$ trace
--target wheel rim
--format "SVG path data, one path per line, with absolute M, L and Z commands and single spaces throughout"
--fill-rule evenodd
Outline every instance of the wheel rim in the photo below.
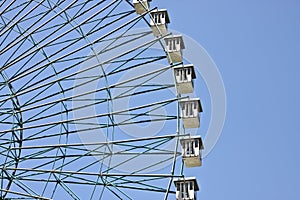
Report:
M 102 1 L 98 2 L 88 1 L 84 2 L 76 1 L 65 2 L 41 1 L 29 1 L 19 4 L 15 2 L 3 4 L 2 14 L 1 39 L 3 46 L 0 53 L 8 59 L 1 61 L 1 72 L 3 87 L 2 91 L 7 91 L 8 95 L 1 98 L 2 105 L 9 99 L 14 114 L 6 119 L 11 123 L 16 121 L 11 128 L 2 126 L 3 130 L 2 135 L 12 132 L 18 133 L 5 148 L 10 149 L 5 156 L 11 154 L 15 155 L 14 161 L 10 160 L 5 161 L 2 167 L 2 177 L 7 181 L 1 185 L 1 198 L 22 197 L 51 199 L 63 192 L 66 198 L 81 199 L 79 185 L 89 186 L 89 199 L 97 197 L 103 199 L 107 198 L 105 193 L 109 193 L 115 197 L 131 199 L 134 194 L 130 190 L 149 191 L 165 194 L 171 191 L 162 187 L 155 186 L 160 180 L 165 180 L 166 184 L 174 177 L 181 176 L 170 172 L 152 175 L 148 173 L 141 174 L 142 169 L 134 169 L 132 173 L 118 173 L 116 166 L 112 160 L 111 148 L 115 149 L 119 146 L 126 147 L 120 150 L 129 153 L 132 149 L 137 150 L 136 155 L 152 153 L 153 150 L 166 153 L 163 145 L 171 141 L 178 147 L 176 134 L 148 137 L 146 144 L 144 139 L 138 138 L 131 140 L 114 135 L 122 124 L 116 123 L 115 114 L 102 117 L 103 113 L 116 112 L 121 108 L 114 108 L 116 94 L 111 94 L 116 88 L 110 87 L 118 82 L 112 82 L 114 74 L 121 74 L 130 67 L 148 63 L 156 63 L 166 57 L 162 54 L 156 54 L 152 52 L 153 56 L 148 58 L 136 57 L 132 53 L 138 54 L 144 51 L 141 48 L 113 61 L 122 63 L 112 68 L 106 68 L 102 66 L 98 47 L 113 34 L 127 36 L 122 34 L 142 22 L 144 18 L 136 16 L 128 1 Z M 74 107 L 71 100 L 80 102 L 85 95 L 74 96 L 74 78 L 77 74 L 86 75 L 78 68 L 91 60 L 96 59 L 96 67 L 89 67 L 98 69 L 99 75 L 87 78 L 82 78 L 83 82 L 79 82 L 77 89 L 81 88 L 80 83 L 87 84 L 97 78 L 104 82 L 97 84 L 98 94 L 102 99 L 102 103 L 95 100 L 89 105 L 90 100 L 85 100 L 86 105 L 81 106 L 98 108 L 105 105 L 105 110 L 92 117 L 90 115 L 74 117 L 74 110 L 82 111 L 80 104 Z M 91 148 L 81 142 L 75 134 L 82 133 L 88 133 L 89 129 L 94 131 L 101 130 L 107 134 L 105 142 L 111 143 L 103 147 L 99 144 L 90 144 Z M 168 89 L 157 85 L 149 89 L 141 87 L 134 92 L 125 93 L 125 95 L 138 95 L 145 93 L 153 94 L 155 90 L 162 91 Z M 141 110 L 134 114 L 132 124 L 153 122 L 140 114 L 146 111 Z M 168 157 L 173 168 L 178 154 L 175 147 Z M 168 117 L 177 123 L 178 117 L 177 112 L 172 116 L 164 116 L 156 120 L 164 120 Z M 87 124 L 85 119 L 95 119 L 101 126 Z M 177 98 L 173 98 L 170 102 L 160 103 L 164 106 L 171 102 L 177 110 Z M 128 11 L 121 12 L 126 3 Z M 98 14 L 88 13 L 89 8 Z M 5 172 L 9 173 L 12 178 L 5 176 Z M 103 161 L 103 153 L 108 155 Z M 128 58 L 130 62 L 126 62 L 123 58 Z M 130 161 L 131 157 L 127 157 L 125 161 Z M 12 12 L 18 14 L 12 17 Z M 82 124 L 79 128 L 74 125 Z M 171 67 L 165 70 L 170 72 Z M 136 105 L 128 108 L 136 108 Z

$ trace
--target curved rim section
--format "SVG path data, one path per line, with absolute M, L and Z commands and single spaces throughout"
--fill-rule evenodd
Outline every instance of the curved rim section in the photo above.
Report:
M 25 87 L 26 91 L 30 93 L 30 89 L 37 90 L 43 86 L 48 87 L 47 83 L 55 85 L 56 92 L 60 95 L 55 97 L 59 99 L 49 101 L 55 105 L 54 103 L 58 103 L 61 107 L 60 113 L 58 115 L 62 118 L 58 121 L 51 121 L 51 120 L 44 122 L 43 119 L 48 119 L 46 115 L 46 111 L 43 115 L 37 117 L 36 124 L 34 123 L 29 125 L 25 123 L 23 128 L 24 121 L 28 120 L 26 114 L 32 107 L 37 109 L 39 105 L 32 104 L 34 106 L 22 110 L 22 97 L 20 100 L 14 90 L 21 93 L 26 92 L 13 88 L 13 84 L 10 84 L 11 92 L 14 97 L 17 97 L 14 100 L 18 105 L 16 109 L 22 114 L 21 119 L 23 119 L 22 126 L 17 129 L 23 132 L 22 134 L 30 132 L 31 129 L 42 127 L 41 130 L 45 130 L 49 126 L 56 125 L 60 126 L 61 130 L 52 134 L 37 136 L 36 138 L 48 139 L 52 142 L 45 144 L 45 143 L 34 146 L 26 146 L 26 140 L 22 140 L 23 143 L 17 148 L 20 152 L 24 150 L 40 149 L 35 152 L 42 154 L 37 155 L 34 159 L 44 159 L 44 154 L 40 152 L 54 151 L 53 155 L 47 153 L 45 157 L 49 156 L 49 160 L 52 159 L 52 169 L 49 165 L 47 169 L 38 169 L 38 163 L 31 168 L 21 168 L 14 171 L 19 170 L 20 174 L 26 174 L 27 176 L 20 177 L 25 181 L 41 181 L 43 182 L 41 191 L 36 192 L 32 192 L 32 196 L 48 196 L 52 199 L 56 191 L 56 187 L 61 186 L 60 189 L 64 190 L 68 196 L 78 200 L 75 189 L 66 185 L 71 184 L 82 184 L 81 180 L 89 181 L 90 187 L 95 191 L 97 186 L 102 186 L 108 191 L 113 193 L 112 189 L 121 193 L 125 196 L 119 188 L 133 189 L 153 191 L 167 194 L 175 191 L 170 191 L 170 187 L 173 177 L 182 176 L 182 174 L 178 175 L 174 174 L 176 159 L 179 155 L 177 151 L 179 138 L 178 135 L 179 131 L 173 135 L 166 135 L 155 137 L 156 141 L 153 142 L 153 138 L 148 138 L 148 144 L 144 146 L 142 141 L 146 138 L 138 139 L 136 141 L 128 140 L 118 141 L 120 140 L 114 140 L 114 134 L 112 134 L 112 141 L 107 141 L 110 139 L 106 134 L 105 144 L 99 144 L 105 146 L 105 156 L 111 157 L 115 154 L 109 154 L 111 149 L 108 148 L 118 145 L 121 146 L 125 146 L 129 149 L 126 153 L 134 153 L 129 147 L 136 149 L 146 148 L 143 150 L 146 156 L 150 149 L 157 151 L 161 144 L 165 144 L 172 140 L 176 141 L 176 148 L 170 149 L 172 150 L 160 149 L 162 153 L 171 154 L 171 162 L 172 172 L 169 171 L 162 175 L 158 174 L 152 175 L 148 173 L 144 174 L 114 174 L 110 172 L 113 165 L 109 160 L 108 166 L 103 166 L 103 163 L 101 159 L 96 161 L 100 164 L 100 169 L 95 170 L 102 172 L 100 174 L 83 171 L 91 165 L 89 164 L 85 164 L 81 161 L 82 166 L 80 168 L 73 171 L 67 171 L 69 166 L 76 166 L 72 162 L 82 159 L 85 155 L 90 156 L 94 153 L 98 153 L 103 157 L 98 147 L 96 149 L 93 144 L 89 146 L 93 146 L 93 150 L 89 151 L 86 150 L 87 147 L 82 144 L 77 144 L 69 143 L 69 138 L 77 133 L 77 130 L 73 130 L 74 126 L 81 123 L 85 125 L 87 124 L 84 118 L 74 119 L 69 116 L 73 114 L 73 108 L 67 107 L 70 106 L 69 100 L 74 100 L 74 96 L 70 95 L 70 88 L 64 88 L 64 80 L 70 80 L 75 77 L 70 77 L 71 74 L 61 75 L 59 69 L 56 64 L 53 64 L 55 60 L 52 55 L 47 50 L 49 49 L 44 50 L 43 45 L 39 46 L 39 39 L 32 35 L 21 26 L 16 23 L 16 27 L 22 32 L 19 32 L 25 40 L 31 42 L 30 48 L 34 47 L 33 51 L 28 51 L 34 53 L 38 52 L 42 54 L 43 60 L 45 59 L 47 63 L 44 65 L 49 65 L 49 76 L 54 77 L 55 80 L 49 79 L 49 82 Z M 113 113 L 114 103 L 112 95 L 114 88 L 110 83 L 110 74 L 107 73 L 105 66 L 101 64 L 103 58 L 98 54 L 94 41 L 87 36 L 84 29 L 81 29 L 81 26 L 86 25 L 77 20 L 74 16 L 69 15 L 62 11 L 67 8 L 57 6 L 58 10 L 56 14 L 63 20 L 62 24 L 68 24 L 69 28 L 76 31 L 78 33 L 72 33 L 72 37 L 74 35 L 78 36 L 71 39 L 78 40 L 85 44 L 79 44 L 85 46 L 75 46 L 79 48 L 84 48 L 88 49 L 92 52 L 89 56 L 85 55 L 79 55 L 83 60 L 91 57 L 95 58 L 97 68 L 101 70 L 102 76 L 97 76 L 102 78 L 103 84 L 102 90 L 105 94 L 105 98 L 103 100 L 103 105 L 107 105 L 106 116 L 107 121 L 100 127 L 92 123 L 94 127 L 90 129 L 95 132 L 99 131 L 99 129 L 114 133 L 117 126 Z M 141 177 L 146 177 L 150 180 L 163 178 L 168 181 L 169 185 L 168 188 L 160 188 L 153 184 L 147 188 L 129 186 L 122 184 L 127 181 L 133 184 L 139 183 L 136 180 L 138 177 L 141 181 Z M 178 97 L 164 102 L 160 102 L 159 106 L 154 103 L 150 106 L 164 107 L 164 106 L 174 102 L 178 104 L 176 114 L 168 116 L 167 115 L 163 116 L 152 114 L 156 117 L 162 117 L 153 120 L 179 120 L 178 98 Z M 135 90 L 137 91 L 132 93 L 133 96 L 144 92 L 151 92 L 158 91 L 172 87 L 175 85 L 155 85 L 156 88 L 149 89 L 144 91 Z M 51 185 L 55 185 L 52 193 L 50 194 L 45 192 L 46 188 Z M 149 24 L 145 16 L 139 17 L 138 16 L 131 21 L 138 20 L 142 20 L 141 17 Z M 38 176 L 34 177 L 28 177 L 32 174 L 34 175 L 39 174 L 44 174 L 42 181 Z M 101 113 L 96 115 L 88 116 L 94 119 L 101 118 Z M 35 71 L 31 67 L 28 72 L 24 72 L 25 76 Z M 142 119 L 135 124 L 141 123 L 142 124 L 150 119 Z M 41 162 L 42 167 L 48 165 L 48 160 Z M 161 46 L 164 50 L 164 46 L 161 40 L 164 36 L 158 39 Z M 158 61 L 164 56 L 158 56 L 152 59 Z M 15 78 L 13 79 L 23 78 L 23 73 Z M 92 178 L 88 179 L 82 179 L 82 176 L 88 176 Z M 98 2 L 94 1 L 96 6 L 101 2 L 105 2 L 105 0 Z M 172 66 L 168 66 L 163 70 L 170 70 Z M 86 2 L 84 2 L 78 6 L 84 7 Z M 91 21 L 88 25 L 100 19 L 91 20 Z M 82 131 L 83 133 L 87 129 L 80 129 L 78 132 Z M 123 2 L 125 1 L 116 0 L 112 2 Z M 24 36 L 29 34 L 30 40 Z M 135 106 L 134 111 L 141 108 Z M 45 1 L 40 2 L 36 1 L 32 1 L 40 4 Z M 153 87 L 153 85 L 147 85 L 144 87 Z M 76 182 L 70 178 L 77 178 Z M 51 109 L 51 103 L 50 106 L 44 109 Z M 140 117 L 140 112 L 135 116 Z M 90 161 L 93 166 L 95 161 Z M 63 180 L 67 180 L 65 186 Z M 122 183 L 118 183 L 118 179 L 122 181 Z M 48 112 L 52 115 L 55 115 L 55 113 Z M 73 0 L 70 5 L 75 2 L 78 2 Z M 113 31 L 105 33 L 108 35 Z M 39 68 L 40 66 L 36 65 L 35 68 Z M 47 94 L 41 97 L 46 98 Z M 132 9 L 129 13 L 133 14 Z M 52 0 L 47 2 L 52 2 L 55 4 Z M 147 45 L 151 46 L 151 42 Z M 30 188 L 28 190 L 31 195 Z M 76 75 L 77 72 L 71 75 Z M 126 2 L 132 4 L 127 0 Z M 77 65 L 81 64 L 79 61 Z M 89 12 L 88 10 L 83 12 Z M 45 27 L 46 30 L 49 27 Z M 61 48 L 65 50 L 65 47 Z M 65 67 L 69 69 L 69 66 Z M 91 101 L 89 99 L 85 101 Z M 122 151 L 117 153 L 123 153 Z M 14 167 L 18 169 L 18 166 Z M 20 158 L 21 153 L 19 153 Z M 47 162 L 46 164 L 42 162 Z M 28 176 L 28 171 L 30 172 Z M 52 46 L 50 45 L 46 47 Z M 91 100 L 95 100 L 95 98 Z

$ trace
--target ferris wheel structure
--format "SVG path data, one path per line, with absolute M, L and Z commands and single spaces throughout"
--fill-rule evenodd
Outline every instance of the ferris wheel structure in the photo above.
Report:
M 153 8 L 150 0 L 83 0 L 42 0 L 8 1 L 0 1 L 0 197 L 4 200 L 29 199 L 139 199 L 147 194 L 153 199 L 163 199 L 194 200 L 199 187 L 196 177 L 186 177 L 183 172 L 192 167 L 200 167 L 202 163 L 201 152 L 204 146 L 200 135 L 192 135 L 190 130 L 197 130 L 200 126 L 200 113 L 203 112 L 200 98 L 194 97 L 196 74 L 193 64 L 185 61 L 183 55 L 185 47 L 183 36 L 170 33 L 167 28 L 171 18 L 167 9 Z

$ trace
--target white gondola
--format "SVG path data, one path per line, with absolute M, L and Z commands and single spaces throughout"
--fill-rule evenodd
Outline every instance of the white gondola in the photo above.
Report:
M 137 14 L 141 15 L 142 14 L 143 14 L 149 10 L 149 2 L 151 2 L 151 0 L 133 0 L 133 4 Z
M 176 189 L 176 200 L 196 200 L 196 191 L 199 191 L 199 187 L 197 181 L 195 177 L 190 177 L 192 178 L 183 178 L 175 180 L 174 182 Z
M 202 161 L 201 152 L 204 148 L 202 140 L 200 136 L 193 136 L 189 137 L 183 138 L 180 140 L 182 152 L 182 156 L 184 163 L 186 167 L 197 167 L 202 165 Z
M 173 67 L 176 84 L 177 90 L 179 94 L 183 94 L 192 93 L 194 92 L 194 88 L 193 79 L 197 78 L 196 77 L 196 74 L 194 68 L 195 67 L 191 64 L 189 65 L 179 66 Z
M 150 25 L 153 32 L 154 36 L 158 37 L 162 35 L 163 36 L 167 34 L 168 33 L 168 29 L 167 28 L 169 22 L 170 24 L 170 21 L 168 13 L 166 9 L 161 9 L 159 10 L 155 10 L 151 12 L 150 13 L 151 18 L 150 19 Z
M 180 103 L 182 112 L 182 116 L 183 124 L 184 128 L 199 128 L 200 126 L 200 118 L 199 113 L 202 112 L 203 112 L 200 100 L 199 98 L 191 98 L 193 99 L 188 99 L 180 100 Z
M 180 35 L 172 35 L 174 36 L 169 36 L 164 39 L 166 44 L 166 50 L 168 61 L 170 64 L 174 63 L 178 63 L 183 61 L 183 55 L 182 50 L 185 49 L 184 40 L 183 42 L 183 37 Z

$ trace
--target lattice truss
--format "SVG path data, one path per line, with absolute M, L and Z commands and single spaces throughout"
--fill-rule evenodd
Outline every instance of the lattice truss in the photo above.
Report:
M 176 132 L 178 128 L 178 96 L 167 91 L 175 88 L 174 82 L 156 83 L 152 81 L 165 74 L 172 74 L 172 65 L 168 65 L 164 49 L 155 50 L 151 48 L 157 44 L 161 46 L 164 36 L 155 38 L 149 26 L 148 14 L 137 15 L 131 1 L 119 0 L 54 0 L 8 1 L 2 0 L 0 4 L 0 139 L 0 199 L 137 199 L 140 192 L 153 192 L 159 199 L 175 192 L 171 186 L 172 178 L 182 177 L 182 173 L 175 170 L 176 157 L 180 155 L 178 151 L 178 138 Z M 153 137 L 141 132 L 138 137 L 130 138 L 120 128 L 133 125 L 146 127 L 150 124 L 164 122 L 169 132 L 162 131 Z M 170 163 L 169 167 L 163 168 L 158 174 L 150 170 L 165 163 Z M 90 134 L 92 138 L 87 142 L 82 142 L 80 136 Z M 130 98 L 129 107 L 118 107 L 124 100 Z M 148 31 L 133 32 L 130 30 L 148 26 Z M 164 115 L 156 111 L 162 108 L 168 110 Z M 160 157 L 148 162 L 148 155 Z M 100 141 L 96 140 L 98 134 L 106 139 Z M 145 163 L 137 163 L 137 158 L 143 158 Z M 132 77 L 126 78 L 127 74 L 133 73 L 138 72 Z M 128 171 L 122 173 L 121 167 L 125 167 Z M 169 144 L 173 148 L 166 148 Z M 154 68 L 161 65 L 165 67 Z

